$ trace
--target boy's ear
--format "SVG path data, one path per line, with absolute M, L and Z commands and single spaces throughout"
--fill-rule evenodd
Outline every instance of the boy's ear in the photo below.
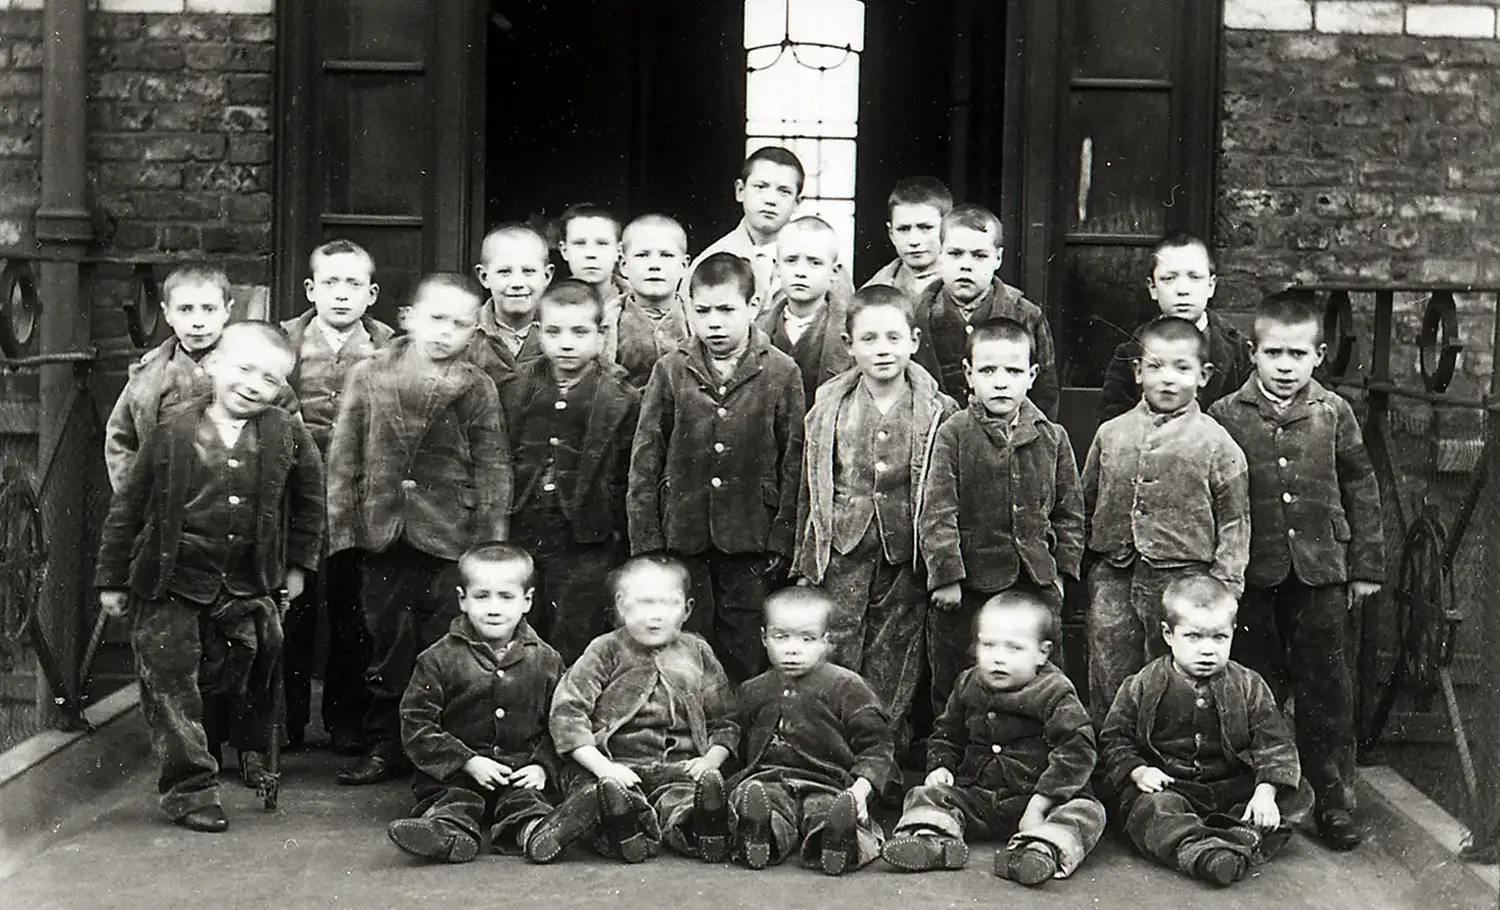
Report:
M 920 346 L 921 338 L 921 329 L 917 327 L 913 326 L 910 329 L 911 339 L 913 350 Z
M 1215 367 L 1213 363 L 1205 361 L 1202 365 L 1201 377 L 1199 383 L 1200 387 L 1206 384 L 1215 373 Z
M 851 348 L 853 343 L 852 336 L 847 332 L 843 332 L 839 334 L 845 346 Z
M 476 277 L 483 286 L 486 281 L 486 271 L 483 263 L 476 263 L 473 267 Z
M 1040 364 L 1032 363 L 1029 368 L 1029 378 L 1034 381 L 1039 376 Z
M 1326 358 L 1327 346 L 1326 342 L 1318 345 L 1315 352 L 1315 366 L 1321 365 Z
M 555 266 L 549 261 L 545 266 L 543 271 L 547 281 L 550 283 L 555 271 Z
M 687 616 L 691 616 L 694 608 L 694 599 L 688 596 L 685 600 L 685 610 Z
M 524 594 L 525 606 L 522 611 L 522 614 L 529 613 L 534 603 L 535 586 L 526 588 Z
M 744 193 L 746 187 L 744 179 L 736 178 L 734 185 L 734 194 L 736 202 L 742 202 Z
M 313 290 L 315 286 L 312 278 L 308 278 L 304 279 L 303 286 L 305 295 L 310 303 L 312 296 Z
M 370 301 L 372 304 L 378 300 L 380 289 L 379 283 L 371 282 L 369 290 L 370 296 Z
M 1054 649 L 1054 642 L 1050 640 L 1045 640 L 1040 643 L 1043 656 L 1050 659 L 1052 653 Z
M 748 305 L 753 314 L 759 314 L 761 307 L 761 295 L 757 294 L 752 294 L 748 301 Z M 752 315 L 752 322 L 756 316 Z
M 1164 639 L 1168 637 L 1172 634 L 1172 629 L 1167 622 L 1168 621 L 1163 620 L 1160 623 L 1162 637 Z

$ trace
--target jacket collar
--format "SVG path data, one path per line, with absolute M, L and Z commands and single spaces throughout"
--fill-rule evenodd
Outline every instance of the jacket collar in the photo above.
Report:
M 1002 434 L 996 425 L 996 420 L 985 412 L 982 404 L 971 399 L 969 407 L 973 421 L 996 443 L 1002 445 L 1008 443 L 1013 449 L 1037 440 L 1040 435 L 1039 427 L 1049 421 L 1029 398 L 1024 396 L 1007 438 Z
M 711 387 L 724 389 L 721 395 L 726 395 L 752 379 L 764 368 L 763 359 L 772 348 L 769 337 L 759 328 L 752 324 L 747 349 L 732 375 L 727 379 L 722 379 L 712 366 L 705 346 L 700 339 L 690 338 L 683 346 L 687 366 L 702 382 Z
M 1261 390 L 1258 375 L 1253 373 L 1233 396 L 1233 400 L 1237 405 L 1255 408 L 1267 420 L 1283 424 L 1304 418 L 1309 415 L 1312 406 L 1324 403 L 1332 393 L 1315 379 L 1310 380 L 1308 385 L 1296 394 L 1286 407 L 1278 410 Z
M 503 650 L 497 652 L 491 643 L 477 632 L 467 616 L 461 613 L 450 624 L 449 633 L 469 645 L 482 662 L 493 667 L 509 667 L 526 659 L 530 651 L 541 644 L 541 640 L 523 616 L 513 632 L 511 640 Z

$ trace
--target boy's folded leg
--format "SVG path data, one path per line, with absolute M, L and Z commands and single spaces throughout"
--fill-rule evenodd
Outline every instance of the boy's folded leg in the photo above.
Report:
M 550 863 L 557 859 L 567 847 L 598 827 L 600 822 L 600 802 L 599 785 L 595 782 L 588 782 L 571 791 L 563 801 L 530 830 L 526 837 L 524 847 L 527 858 L 534 863 Z
M 759 870 L 770 864 L 772 857 L 773 837 L 770 802 L 764 787 L 759 781 L 752 780 L 744 783 L 738 796 L 739 819 L 735 834 L 735 854 L 749 868 Z
M 723 778 L 719 771 L 710 769 L 701 775 L 695 785 L 690 821 L 692 840 L 696 845 L 699 857 L 706 862 L 725 862 L 729 855 L 731 830 L 730 810 Z
M 425 818 L 398 819 L 389 825 L 387 831 L 389 839 L 404 852 L 417 857 L 451 863 L 464 863 L 474 860 L 478 853 L 479 841 L 475 836 L 449 823 L 437 819 Z
M 600 780 L 597 787 L 599 826 L 611 850 L 627 863 L 641 863 L 651 855 L 653 845 L 640 821 L 638 807 L 629 790 L 615 781 Z
M 827 875 L 840 875 L 857 868 L 859 859 L 858 828 L 858 810 L 854 794 L 844 790 L 835 798 L 822 831 L 821 844 L 821 867 Z

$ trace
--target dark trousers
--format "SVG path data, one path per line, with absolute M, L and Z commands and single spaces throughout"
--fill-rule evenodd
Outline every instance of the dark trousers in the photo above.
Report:
M 641 780 L 641 784 L 627 791 L 635 816 L 636 825 L 647 841 L 649 856 L 658 854 L 663 843 L 682 855 L 696 858 L 698 851 L 690 823 L 696 785 L 682 763 L 631 766 Z M 599 825 L 598 779 L 580 767 L 571 764 L 563 773 L 565 796 L 556 811 L 586 820 L 589 829 L 579 839 L 601 855 L 619 859 L 617 847 Z
M 285 638 L 283 650 L 285 699 L 285 722 L 288 735 L 294 739 L 301 739 L 311 718 L 311 693 L 314 674 L 317 637 L 321 609 L 318 593 L 317 575 L 307 579 L 307 587 L 302 596 L 292 602 L 283 622 Z
M 738 783 L 730 795 L 731 819 L 743 813 L 747 782 L 756 781 L 762 786 L 770 809 L 771 842 L 771 863 L 780 863 L 793 854 L 798 854 L 803 865 L 812 868 L 822 868 L 822 838 L 833 803 L 842 791 L 823 782 L 809 779 L 789 771 L 769 770 L 755 774 Z M 885 838 L 883 830 L 871 817 L 859 823 L 856 832 L 858 848 L 857 867 L 863 867 L 878 857 Z M 736 842 L 733 854 L 738 861 L 744 859 L 744 845 Z
M 693 610 L 684 628 L 702 636 L 708 641 L 732 682 L 739 683 L 760 673 L 766 666 L 760 633 L 764 600 L 770 592 L 784 585 L 785 579 L 771 578 L 760 571 L 768 558 L 768 554 L 727 554 L 712 549 L 689 556 L 680 556 L 690 569 Z
M 933 606 L 927 612 L 927 649 L 931 675 L 930 693 L 934 719 L 941 715 L 959 675 L 974 663 L 973 645 L 976 619 L 981 606 L 1001 591 L 980 592 L 963 584 L 961 603 L 956 609 L 948 610 Z M 1061 595 L 1054 586 L 1039 588 L 1044 598 L 1060 614 L 1062 604 Z M 1051 661 L 1062 666 L 1061 641 L 1054 643 Z
M 559 511 L 539 515 L 518 514 L 512 521 L 511 539 L 532 552 L 536 569 L 535 588 L 529 619 L 542 638 L 554 647 L 567 665 L 573 663 L 594 638 L 612 629 L 613 602 L 608 575 L 617 565 L 618 547 L 612 542 L 586 544 L 573 542 L 570 523 Z
M 321 712 L 324 727 L 330 733 L 344 731 L 354 733 L 361 730 L 368 705 L 365 674 L 369 661 L 369 639 L 362 611 L 361 590 L 361 557 L 357 551 L 345 551 L 328 557 L 318 579 L 327 619 L 327 652 L 323 672 L 324 685 Z
M 1120 809 L 1128 836 L 1139 852 L 1183 873 L 1193 875 L 1207 850 L 1227 849 L 1257 864 L 1268 861 L 1289 838 L 1294 826 L 1306 819 L 1313 800 L 1311 791 L 1304 781 L 1295 792 L 1280 791 L 1277 801 L 1283 821 L 1276 831 L 1262 832 L 1240 818 L 1256 787 L 1255 774 L 1247 773 L 1223 781 L 1207 783 L 1178 780 L 1162 791 L 1146 794 L 1127 781 L 1122 794 Z
M 1295 698 L 1294 720 L 1297 744 L 1306 777 L 1321 809 L 1350 808 L 1341 770 L 1345 755 L 1354 747 L 1353 695 L 1346 660 L 1347 589 L 1345 585 L 1309 586 L 1290 580 L 1274 587 L 1248 589 L 1238 615 L 1239 626 L 1232 647 L 1233 659 L 1263 674 L 1280 704 L 1290 695 Z
M 486 792 L 462 771 L 451 780 L 441 781 L 419 772 L 413 777 L 413 790 L 416 801 L 411 816 L 442 823 L 464 832 L 478 841 L 488 825 L 493 850 L 509 855 L 519 855 L 525 851 L 519 836 L 528 822 L 546 816 L 554 807 L 543 791 L 502 785 Z
M 947 786 L 922 784 L 910 790 L 904 799 L 902 814 L 896 828 L 897 833 L 928 828 L 957 839 L 1006 841 L 1011 846 L 1021 846 L 1028 842 L 1042 842 L 1051 847 L 1065 876 L 1071 873 L 1098 842 L 1104 831 L 1106 814 L 1103 804 L 1086 793 L 1055 805 L 1040 826 L 1023 834 L 1018 834 L 1018 826 L 1033 794 L 1029 792 L 1015 793 L 976 786 Z
M 371 753 L 399 762 L 404 761 L 400 737 L 399 703 L 411 677 L 417 655 L 442 637 L 458 612 L 456 588 L 458 581 L 456 563 L 399 543 L 385 552 L 365 552 L 361 568 L 361 595 L 370 648 L 365 680 L 368 704 L 362 727 Z
M 1168 653 L 1161 633 L 1162 597 L 1166 587 L 1182 576 L 1207 573 L 1208 565 L 1202 564 L 1165 568 L 1154 567 L 1139 557 L 1128 567 L 1122 569 L 1100 560 L 1088 573 L 1089 603 L 1086 624 L 1089 659 L 1089 705 L 1096 729 L 1100 728 L 1120 687 L 1128 677 L 1142 669 L 1149 661 Z

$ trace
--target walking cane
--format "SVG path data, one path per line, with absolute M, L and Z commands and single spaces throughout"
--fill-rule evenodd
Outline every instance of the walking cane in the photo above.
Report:
M 265 813 L 275 813 L 278 809 L 280 768 L 281 738 L 285 712 L 284 668 L 285 650 L 284 644 L 274 660 L 272 674 L 272 706 L 266 762 L 257 789 L 257 795 L 261 799 Z M 290 597 L 284 588 L 278 592 L 278 620 L 283 622 L 290 608 Z

